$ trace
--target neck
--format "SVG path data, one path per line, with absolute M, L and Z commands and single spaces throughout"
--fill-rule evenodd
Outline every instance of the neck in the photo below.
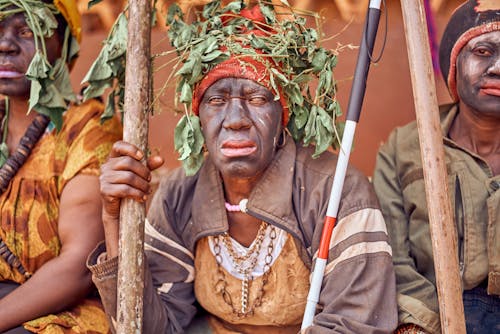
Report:
M 222 177 L 224 185 L 225 198 L 227 203 L 234 204 L 238 204 L 241 200 L 249 197 L 252 190 L 257 183 L 258 183 L 259 177 L 249 178 L 243 178 L 223 176 Z
M 261 222 L 259 219 L 245 213 L 239 212 L 227 212 L 227 214 L 229 225 L 229 234 L 241 244 L 248 247 L 252 243 L 256 236 Z M 223 176 L 225 199 L 229 204 L 238 204 L 241 200 L 249 197 L 252 190 L 260 178 L 260 175 L 253 178 L 238 178 Z
M 460 111 L 452 125 L 449 134 L 451 139 L 461 146 L 485 159 L 495 172 L 495 175 L 499 173 L 500 165 L 500 117 L 497 115 L 485 115 L 470 108 L 460 103 Z

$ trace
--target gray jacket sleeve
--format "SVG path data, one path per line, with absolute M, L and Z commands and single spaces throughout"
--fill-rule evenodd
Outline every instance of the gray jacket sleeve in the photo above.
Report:
M 330 241 L 329 254 L 318 305 L 319 311 L 314 318 L 313 325 L 307 329 L 305 333 L 356 333 L 371 334 L 392 333 L 397 326 L 397 311 L 395 281 L 395 277 L 386 227 L 375 194 L 371 185 L 361 173 L 352 170 L 347 174 L 337 221 Z M 315 229 L 312 246 L 316 258 L 320 238 L 319 234 L 322 229 L 322 224 Z M 321 203 L 328 203 L 324 199 Z

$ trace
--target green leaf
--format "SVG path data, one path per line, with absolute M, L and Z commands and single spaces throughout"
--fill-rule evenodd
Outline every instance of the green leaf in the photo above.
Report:
M 313 66 L 313 70 L 316 72 L 319 72 L 324 69 L 326 62 L 328 57 L 327 56 L 326 50 L 322 49 L 318 49 L 314 54 L 311 62 Z
M 264 16 L 266 20 L 266 23 L 271 24 L 276 21 L 276 18 L 274 12 L 273 7 L 261 3 L 260 6 L 261 11 Z
M 84 90 L 83 95 L 83 100 L 86 101 L 89 99 L 101 96 L 104 94 L 105 90 L 111 87 L 112 85 L 112 81 L 110 80 L 102 80 L 100 81 L 94 81 L 93 80 L 92 85 L 87 86 Z
M 334 136 L 334 131 L 332 119 L 326 112 L 323 108 L 317 107 L 318 114 L 316 118 L 315 151 L 312 158 L 316 158 L 330 146 L 333 141 Z
M 181 160 L 184 168 L 187 175 L 194 175 L 199 169 L 203 161 L 203 157 L 202 150 L 204 142 L 204 139 L 202 134 L 200 122 L 198 117 L 193 115 L 189 116 L 184 115 L 179 121 L 174 132 L 174 147 L 179 154 L 179 160 Z
M 282 86 L 288 85 L 289 81 L 283 73 L 279 72 L 276 68 L 272 67 L 271 70 L 271 71 L 279 80 Z
M 38 103 L 43 105 L 48 108 L 60 108 L 64 109 L 67 105 L 66 101 L 54 83 L 42 85 L 42 89 L 40 94 Z
M 218 57 L 224 54 L 223 52 L 219 50 L 216 50 L 208 54 L 202 56 L 201 58 L 202 62 L 207 63 L 207 62 L 211 62 Z
M 202 12 L 202 16 L 207 19 L 215 15 L 217 9 L 220 8 L 220 0 L 214 0 L 216 1 L 212 1 L 205 5 Z
M 182 20 L 183 18 L 183 13 L 181 9 L 178 5 L 178 4 L 174 2 L 169 6 L 167 14 L 166 23 L 168 25 L 170 25 L 178 18 Z
M 199 80 L 202 75 L 202 62 L 201 55 L 194 52 L 192 54 L 193 61 L 194 60 L 192 69 L 191 78 L 189 81 L 190 84 L 194 84 L 199 81 Z
M 82 81 L 82 83 L 89 82 L 96 82 L 108 79 L 113 76 L 113 72 L 108 64 L 108 56 L 106 50 L 102 48 L 101 52 L 92 65 Z
M 70 61 L 77 57 L 80 50 L 80 47 L 78 42 L 76 38 L 71 35 L 70 43 L 69 47 L 70 47 L 68 54 L 68 60 Z
M 307 109 L 303 106 L 296 106 L 295 118 L 294 119 L 295 125 L 298 130 L 302 129 L 306 123 L 308 119 L 308 114 Z
M 54 32 L 57 28 L 58 25 L 57 20 L 49 8 L 45 6 L 40 7 L 36 6 L 31 8 L 31 17 L 37 22 L 31 22 L 30 16 L 26 14 L 26 21 L 30 27 L 38 26 L 36 30 L 32 29 L 33 31 L 37 31 L 38 29 L 41 34 L 46 37 L 51 37 Z
M 9 150 L 7 144 L 2 142 L 0 145 L 0 167 L 2 167 L 5 163 L 9 156 Z
M 59 68 L 60 70 L 56 73 L 50 75 L 54 77 L 53 83 L 63 98 L 68 101 L 75 101 L 76 97 L 72 88 L 71 83 L 69 69 L 66 65 L 61 58 L 56 60 L 54 68 L 55 69 Z
M 290 103 L 295 105 L 300 106 L 304 103 L 304 96 L 302 96 L 302 92 L 300 90 L 299 86 L 293 82 L 289 82 L 289 86 L 288 84 L 285 89 L 288 100 Z
M 240 0 L 241 1 L 234 1 L 224 6 L 224 12 L 227 12 L 240 13 L 240 12 L 245 6 L 244 2 Z
M 192 99 L 192 90 L 191 85 L 187 82 L 185 82 L 182 86 L 180 95 L 179 100 L 182 103 L 191 103 Z
M 48 77 L 48 73 L 49 73 L 52 67 L 48 62 L 45 56 L 40 50 L 37 50 L 28 68 L 26 73 L 26 77 L 31 80 L 43 79 Z
M 194 57 L 189 57 L 184 63 L 182 67 L 179 69 L 175 75 L 178 76 L 185 75 L 183 76 L 189 75 L 193 72 L 194 64 L 195 66 L 195 61 Z
M 30 95 L 29 102 L 29 108 L 28 110 L 30 111 L 37 105 L 39 100 L 40 92 L 42 89 L 41 84 L 36 80 L 32 80 L 34 81 L 31 81 Z
M 312 105 L 311 109 L 309 113 L 308 119 L 304 129 L 304 144 L 307 145 L 314 141 L 314 139 L 316 135 L 316 119 L 318 111 L 317 112 L 318 107 L 316 105 Z

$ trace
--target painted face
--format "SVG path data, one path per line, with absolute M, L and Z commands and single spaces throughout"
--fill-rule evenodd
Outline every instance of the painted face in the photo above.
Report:
M 246 178 L 254 178 L 262 174 L 271 162 L 276 152 L 276 143 L 281 132 L 281 126 L 282 108 L 279 101 L 274 101 L 273 93 L 268 89 L 251 80 L 238 78 L 225 78 L 217 81 L 207 89 L 201 102 L 199 114 L 204 135 L 210 157 L 223 176 Z
M 457 91 L 461 102 L 467 106 L 480 113 L 500 116 L 500 31 L 494 31 L 476 37 L 470 40 L 461 51 L 457 59 Z
M 23 13 L 19 13 L 10 16 L 0 21 L 0 94 L 11 96 L 29 97 L 30 87 L 30 81 L 24 76 L 36 51 L 35 46 L 34 35 L 26 23 L 25 17 Z M 55 31 L 51 37 L 45 39 L 48 60 L 52 64 L 60 56 L 62 47 L 61 42 Z

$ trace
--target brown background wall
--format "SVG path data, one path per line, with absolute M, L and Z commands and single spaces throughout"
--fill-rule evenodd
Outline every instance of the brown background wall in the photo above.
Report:
M 393 128 L 407 123 L 415 119 L 413 99 L 400 3 L 396 0 L 387 0 L 387 27 L 386 44 L 381 61 L 377 64 L 371 65 L 362 115 L 356 134 L 354 151 L 351 156 L 351 162 L 368 176 L 372 175 L 377 149 Z M 161 98 L 160 106 L 150 120 L 150 145 L 152 150 L 159 152 L 166 160 L 166 168 L 171 169 L 179 165 L 173 146 L 173 130 L 179 117 L 173 114 L 172 90 L 168 88 Z M 312 0 L 308 9 L 320 11 L 325 18 L 324 32 L 326 37 L 340 34 L 332 40 L 328 41 L 325 46 L 336 49 L 337 43 L 359 45 L 363 26 L 363 20 L 348 22 L 340 18 L 339 7 L 332 1 L 316 1 Z M 85 15 L 83 40 L 81 45 L 82 53 L 72 73 L 72 82 L 75 89 L 79 88 L 81 79 L 100 50 L 100 44 L 107 34 L 103 29 L 96 29 L 99 25 L 95 16 Z M 357 56 L 357 50 L 347 50 L 341 52 L 335 73 L 339 89 L 338 98 L 344 111 L 347 110 L 348 99 Z M 434 16 L 437 30 L 436 34 L 439 40 L 448 18 L 454 9 L 461 1 L 449 0 L 444 2 Z M 159 52 L 170 47 L 163 29 L 155 29 L 153 33 L 153 52 Z M 439 103 L 451 101 L 440 75 L 436 74 L 436 83 Z M 374 54 L 379 54 L 386 30 L 384 15 L 381 20 Z M 165 68 L 155 74 L 155 88 L 159 89 L 172 68 Z M 363 2 L 363 0 L 349 0 L 353 3 Z

